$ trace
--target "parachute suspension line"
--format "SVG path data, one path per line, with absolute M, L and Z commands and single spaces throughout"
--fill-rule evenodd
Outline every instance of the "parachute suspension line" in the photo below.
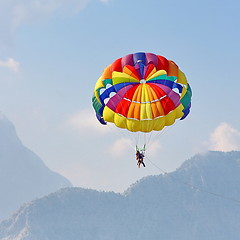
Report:
M 151 147 L 155 140 L 166 134 L 169 130 L 176 126 L 176 125 L 180 120 L 181 119 L 176 119 L 176 123 L 172 125 L 165 127 L 155 135 L 151 141 L 148 146 Z
M 240 199 L 237 199 L 230 197 L 214 192 L 201 188 L 188 182 L 184 181 L 179 178 L 173 176 L 169 174 L 168 176 L 172 178 L 174 181 L 182 184 L 187 186 L 193 190 L 197 190 L 204 193 L 220 198 L 224 199 L 225 200 L 234 202 L 240 204 Z M 168 173 L 161 168 L 156 164 L 149 159 L 149 157 L 145 156 L 145 160 L 146 159 L 155 167 L 160 170 L 163 174 L 167 175 Z
M 155 139 L 151 141 L 151 137 L 152 138 L 154 138 L 154 134 L 155 136 L 160 133 L 161 133 L 161 131 L 157 133 L 154 133 L 157 131 L 154 130 L 150 132 L 150 136 L 148 140 L 148 144 L 151 142 L 153 142 Z M 153 126 L 153 130 L 156 126 L 157 121 L 156 120 Z M 156 114 L 157 112 L 157 108 L 156 106 L 155 111 L 153 115 L 158 115 Z M 163 122 L 162 124 L 164 124 Z
M 164 129 L 158 132 L 154 130 L 150 132 L 149 131 L 149 136 L 146 141 L 146 145 L 148 145 L 148 148 L 152 145 L 155 140 L 159 135 L 163 134 L 163 130 L 166 130 Z M 156 125 L 156 120 L 153 126 L 153 130 L 154 129 Z M 157 111 L 156 107 L 155 109 L 155 113 L 152 115 L 155 115 Z M 165 122 L 161 123 L 164 124 L 164 123 Z

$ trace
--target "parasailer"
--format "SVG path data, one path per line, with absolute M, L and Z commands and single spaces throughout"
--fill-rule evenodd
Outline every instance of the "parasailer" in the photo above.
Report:
M 177 119 L 184 120 L 190 111 L 192 91 L 184 74 L 173 61 L 169 60 L 162 56 L 151 53 L 138 52 L 118 59 L 104 69 L 103 73 L 96 83 L 92 100 L 92 103 L 96 113 L 96 116 L 100 123 L 105 125 L 110 122 L 121 128 L 133 133 L 139 132 L 145 134 L 155 131 L 161 131 L 164 127 L 172 125 Z
M 146 167 L 144 162 L 143 160 L 145 156 L 145 144 L 144 146 L 140 151 L 137 145 L 136 148 L 136 155 L 137 165 L 139 169 L 142 163 L 143 167 Z

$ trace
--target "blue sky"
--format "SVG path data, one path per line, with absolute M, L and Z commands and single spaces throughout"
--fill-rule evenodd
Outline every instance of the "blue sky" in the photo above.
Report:
M 240 85 L 239 68 L 240 36 L 239 29 L 240 17 L 238 12 L 240 5 L 239 1 L 163 1 L 111 0 L 107 1 L 73 0 L 31 0 L 2 0 L 0 6 L 0 111 L 12 121 L 22 142 L 41 157 L 50 168 L 64 175 L 76 186 L 86 187 L 104 190 L 123 191 L 132 183 L 144 176 L 161 173 L 146 159 L 147 168 L 137 170 L 133 150 L 128 144 L 130 140 L 128 135 L 122 135 L 114 129 L 99 125 L 95 117 L 90 103 L 95 83 L 104 68 L 116 59 L 138 51 L 151 52 L 175 61 L 186 75 L 193 90 L 192 109 L 191 113 L 184 121 L 180 121 L 157 139 L 147 153 L 150 160 L 166 171 L 173 171 L 185 160 L 197 153 L 209 150 L 240 150 L 240 116 L 238 99 Z

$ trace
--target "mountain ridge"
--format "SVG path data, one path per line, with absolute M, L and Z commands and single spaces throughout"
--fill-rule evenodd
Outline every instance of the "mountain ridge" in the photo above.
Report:
M 1 210 L 0 215 L 0 220 L 8 217 L 24 203 L 58 190 L 63 187 L 72 186 L 72 184 L 64 177 L 48 168 L 42 160 L 31 150 L 23 145 L 21 141 L 18 137 L 14 125 L 2 114 L 0 114 L 0 190 L 1 194 L 0 203 Z
M 239 160 L 240 152 L 223 153 L 219 152 L 211 152 L 201 155 L 197 155 L 183 163 L 176 171 L 167 174 L 145 177 L 134 184 L 122 194 L 111 192 L 101 192 L 96 190 L 79 188 L 66 188 L 34 201 L 23 207 L 11 218 L 3 222 L 0 226 L 0 239 L 17 240 L 56 239 L 61 240 L 65 239 L 72 240 L 79 239 L 86 240 L 90 239 L 103 240 L 111 239 L 118 240 L 142 239 L 185 240 L 211 240 L 215 239 L 222 240 L 238 240 L 240 232 L 240 204 L 231 200 L 207 193 L 207 191 L 234 198 L 240 199 L 240 164 Z M 199 189 L 194 188 L 190 185 L 196 185 Z M 183 184 L 184 181 L 191 184 Z

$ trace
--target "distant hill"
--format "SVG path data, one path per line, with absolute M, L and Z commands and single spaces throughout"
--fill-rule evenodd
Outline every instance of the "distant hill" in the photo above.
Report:
M 9 217 L 24 203 L 58 190 L 64 187 L 68 187 L 72 186 L 68 180 L 62 176 L 50 170 L 37 155 L 23 145 L 16 134 L 15 128 L 11 122 L 2 114 L 0 112 L 0 220 Z
M 100 192 L 93 190 L 78 188 L 67 188 L 27 204 L 8 220 L 1 223 L 0 228 L 0 240 L 46 240 L 50 239 L 63 240 L 141 240 L 145 239 L 150 240 L 239 240 L 240 236 L 240 152 L 209 152 L 202 155 L 197 155 L 187 161 L 178 169 L 174 172 L 163 175 L 146 177 L 139 181 L 122 194 L 110 192 Z

